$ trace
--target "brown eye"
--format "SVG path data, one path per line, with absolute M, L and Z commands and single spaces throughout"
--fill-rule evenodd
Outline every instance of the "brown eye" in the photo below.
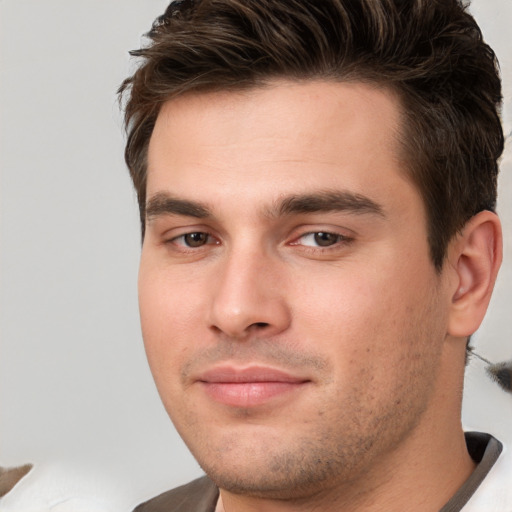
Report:
M 183 241 L 186 246 L 194 248 L 203 246 L 208 242 L 209 234 L 202 232 L 193 232 L 195 233 L 190 233 L 183 235 Z
M 340 235 L 332 233 L 324 232 L 318 232 L 314 234 L 314 240 L 317 245 L 323 247 L 330 246 L 336 244 L 340 239 Z
M 338 233 L 317 231 L 319 232 L 310 232 L 303 235 L 297 239 L 298 240 L 291 245 L 300 245 L 313 248 L 327 248 L 333 246 L 342 245 L 350 242 L 352 240 Z

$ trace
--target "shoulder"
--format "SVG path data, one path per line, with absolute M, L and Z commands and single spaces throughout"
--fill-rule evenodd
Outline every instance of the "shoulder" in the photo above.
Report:
M 82 470 L 75 467 L 58 463 L 39 463 L 34 467 L 26 466 L 2 472 L 3 476 L 0 480 L 3 495 L 0 499 L 0 512 L 65 512 L 110 512 L 123 509 L 128 503 L 125 497 L 125 489 L 118 486 L 115 479 L 111 479 L 108 474 L 104 473 L 99 469 Z
M 136 507 L 135 512 L 189 512 L 193 510 L 195 512 L 214 512 L 218 496 L 218 490 L 214 483 L 206 477 L 202 477 L 187 484 L 166 492 Z
M 497 512 L 512 511 L 512 454 L 511 447 L 504 445 L 498 458 L 490 470 L 473 495 L 469 500 L 463 510 L 465 512 Z

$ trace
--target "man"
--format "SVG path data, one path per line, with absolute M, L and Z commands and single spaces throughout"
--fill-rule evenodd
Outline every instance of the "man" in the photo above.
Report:
M 455 0 L 322 0 L 187 0 L 172 3 L 150 32 L 151 44 L 133 54 L 143 58 L 141 66 L 120 88 L 126 99 L 127 146 L 126 159 L 138 194 L 143 234 L 139 289 L 143 335 L 150 365 L 162 399 L 173 423 L 208 476 L 137 507 L 138 511 L 484 511 L 512 511 L 511 462 L 499 441 L 485 434 L 463 434 L 460 412 L 467 343 L 484 317 L 501 260 L 501 229 L 495 210 L 497 162 L 504 146 L 498 113 L 501 96 L 495 58 L 465 7 Z

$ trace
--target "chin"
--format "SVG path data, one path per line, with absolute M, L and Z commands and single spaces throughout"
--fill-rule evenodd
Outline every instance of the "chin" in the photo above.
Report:
M 353 461 L 361 461 L 362 457 L 354 457 L 354 452 L 361 448 L 348 445 L 334 450 L 320 438 L 314 440 L 312 436 L 291 441 L 289 446 L 281 439 L 260 439 L 254 438 L 245 445 L 240 442 L 240 438 L 233 435 L 231 439 L 224 438 L 220 449 L 214 449 L 211 445 L 206 448 L 203 443 L 201 453 L 193 453 L 201 467 L 212 481 L 220 488 L 233 494 L 262 498 L 282 500 L 299 500 L 307 498 L 337 486 L 346 478 L 353 477 L 360 469 Z

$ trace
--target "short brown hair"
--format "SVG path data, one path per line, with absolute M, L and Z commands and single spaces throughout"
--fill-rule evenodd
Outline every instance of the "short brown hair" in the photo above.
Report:
M 138 196 L 143 234 L 145 218 L 147 150 L 157 116 L 164 102 L 183 93 L 258 87 L 277 77 L 295 80 L 323 79 L 333 81 L 358 80 L 383 85 L 398 93 L 403 109 L 402 143 L 410 177 L 422 195 L 427 210 L 429 243 L 433 264 L 440 270 L 448 242 L 478 211 L 495 209 L 498 165 L 504 142 L 499 114 L 501 86 L 495 54 L 483 41 L 481 31 L 463 3 L 457 0 L 182 0 L 172 2 L 164 14 L 157 19 L 148 35 L 151 44 L 130 53 L 143 59 L 140 68 L 120 86 L 120 97 L 128 96 L 125 106 L 125 121 L 128 135 L 125 156 Z

